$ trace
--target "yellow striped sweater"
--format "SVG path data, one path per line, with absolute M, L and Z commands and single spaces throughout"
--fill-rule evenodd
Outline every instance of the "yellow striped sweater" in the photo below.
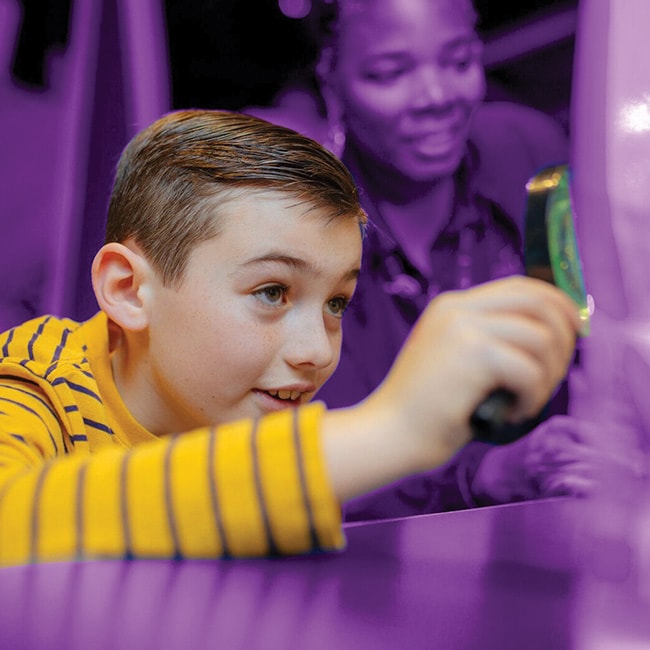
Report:
M 101 313 L 83 323 L 49 317 L 35 319 L 0 335 L 0 564 L 109 557 L 176 558 L 206 558 L 306 553 L 315 550 L 334 550 L 344 546 L 340 510 L 327 479 L 317 435 L 324 407 L 320 402 L 270 415 L 255 422 L 247 420 L 160 438 L 145 430 L 128 412 L 113 382 L 108 351 L 108 318 Z

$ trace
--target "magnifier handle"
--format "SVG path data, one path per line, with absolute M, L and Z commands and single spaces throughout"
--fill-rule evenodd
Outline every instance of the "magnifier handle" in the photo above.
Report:
M 488 396 L 475 410 L 470 419 L 470 423 L 473 433 L 473 437 L 477 440 L 499 444 L 498 435 L 505 425 L 507 416 L 510 409 L 514 404 L 516 398 L 514 394 L 507 390 L 503 389 L 498 389 L 491 392 Z

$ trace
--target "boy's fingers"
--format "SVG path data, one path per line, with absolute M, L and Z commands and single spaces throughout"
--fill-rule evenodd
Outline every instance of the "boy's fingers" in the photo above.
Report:
M 497 313 L 515 312 L 528 314 L 533 317 L 544 319 L 550 312 L 559 315 L 563 322 L 570 325 L 573 332 L 578 332 L 582 324 L 580 320 L 577 306 L 563 291 L 548 283 L 537 279 L 520 276 L 516 276 L 494 281 L 475 287 L 472 291 L 476 293 L 471 305 L 475 309 L 493 311 Z
M 432 415 L 450 431 L 467 431 L 470 414 L 492 389 L 505 388 L 519 397 L 510 417 L 518 420 L 537 415 L 560 380 L 565 376 L 575 344 L 575 336 L 579 326 L 578 310 L 560 290 L 544 282 L 523 277 L 511 277 L 462 291 L 445 293 L 433 300 L 417 322 L 382 387 L 386 395 L 384 402 L 399 405 L 402 417 L 411 423 L 415 431 L 427 431 Z
M 568 362 L 573 352 L 575 345 L 575 340 L 570 331 L 559 323 L 546 324 L 528 317 L 516 314 L 506 318 L 492 317 L 485 320 L 485 333 L 496 339 L 501 339 L 507 344 L 530 356 L 532 360 L 543 368 L 549 385 L 554 386 L 565 376 Z

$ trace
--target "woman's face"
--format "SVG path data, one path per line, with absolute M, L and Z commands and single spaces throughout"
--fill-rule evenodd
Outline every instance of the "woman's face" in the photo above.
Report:
M 349 137 L 361 150 L 406 179 L 417 182 L 427 182 L 454 173 L 465 151 L 470 116 L 485 94 L 485 82 L 482 61 L 482 46 L 475 32 L 473 11 L 468 0 L 340 0 L 339 40 L 329 84 L 339 104 Z

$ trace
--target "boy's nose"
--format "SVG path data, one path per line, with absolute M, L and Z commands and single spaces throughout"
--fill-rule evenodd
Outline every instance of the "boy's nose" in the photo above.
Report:
M 288 332 L 286 344 L 286 361 L 293 366 L 309 366 L 320 369 L 328 366 L 334 361 L 336 343 L 328 331 L 321 313 L 319 318 L 313 317 L 307 321 L 297 322 Z

